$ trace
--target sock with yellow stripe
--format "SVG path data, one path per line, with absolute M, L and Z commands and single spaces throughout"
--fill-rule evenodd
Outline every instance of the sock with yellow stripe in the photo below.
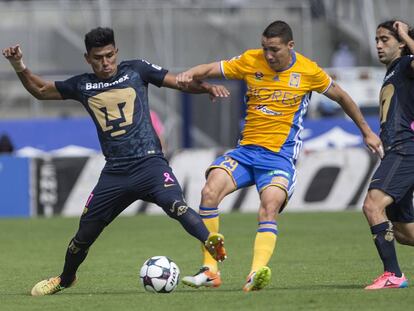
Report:
M 272 255 L 276 245 L 277 236 L 278 232 L 277 227 L 277 223 L 274 221 L 262 221 L 264 222 L 259 222 L 259 226 L 257 232 L 254 245 L 254 252 L 252 265 L 251 272 L 256 271 L 260 268 L 267 265 Z
M 219 215 L 217 207 L 206 207 L 200 206 L 199 211 L 200 216 L 209 231 L 213 233 L 217 233 L 219 229 Z M 217 262 L 210 254 L 205 248 L 203 244 L 202 249 L 204 259 L 203 262 L 203 266 L 208 267 L 213 273 L 217 273 L 218 269 L 218 265 Z

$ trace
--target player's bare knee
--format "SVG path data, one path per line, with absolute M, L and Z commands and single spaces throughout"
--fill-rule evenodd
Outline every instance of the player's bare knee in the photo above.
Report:
M 374 216 L 382 212 L 380 210 L 374 202 L 373 200 L 368 197 L 364 201 L 362 209 L 364 214 L 367 219 L 371 219 Z
M 202 200 L 202 201 L 204 205 L 213 206 L 217 206 L 220 202 L 220 194 L 219 189 L 213 186 L 210 185 L 212 184 L 207 183 L 203 188 L 201 192 Z

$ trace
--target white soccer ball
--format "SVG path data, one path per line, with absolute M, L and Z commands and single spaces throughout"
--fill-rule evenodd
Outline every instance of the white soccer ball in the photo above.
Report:
M 177 286 L 179 282 L 180 271 L 178 267 L 172 260 L 167 257 L 163 256 L 155 256 L 146 260 L 142 266 L 140 270 L 140 278 L 141 282 L 145 289 L 150 292 L 161 293 L 169 293 L 173 291 Z

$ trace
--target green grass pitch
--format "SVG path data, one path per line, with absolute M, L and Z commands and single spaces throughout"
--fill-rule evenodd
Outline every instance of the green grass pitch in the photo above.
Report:
M 154 311 L 187 310 L 199 311 L 204 310 L 354 310 L 412 310 L 414 303 L 414 288 L 366 292 L 362 288 L 382 271 L 382 265 L 379 260 L 366 223 L 361 212 L 338 212 L 333 213 L 284 213 L 279 220 L 279 236 L 276 250 L 270 264 L 273 275 L 271 284 L 260 292 L 245 293 L 240 290 L 250 267 L 253 242 L 257 226 L 256 215 L 234 213 L 221 216 L 221 231 L 226 237 L 226 244 L 229 258 L 221 265 L 223 284 L 219 289 L 192 289 L 180 284 L 174 293 L 168 294 L 153 294 L 145 292 L 139 281 L 139 267 L 150 256 L 165 255 L 173 259 L 181 269 L 181 276 L 192 274 L 199 268 L 201 262 L 200 247 L 197 241 L 185 233 L 179 224 L 165 216 L 150 216 L 120 217 L 106 229 L 91 249 L 88 257 L 80 269 L 76 286 L 53 296 L 41 297 L 31 297 L 29 293 L 32 286 L 39 280 L 60 273 L 67 244 L 77 228 L 78 220 L 73 218 L 33 219 L 0 219 L 0 311 L 39 310 L 146 310 Z M 401 267 L 410 280 L 414 280 L 414 249 L 398 245 L 397 250 Z

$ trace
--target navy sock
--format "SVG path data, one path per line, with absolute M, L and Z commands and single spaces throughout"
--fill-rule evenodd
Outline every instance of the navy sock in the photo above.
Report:
M 377 250 L 382 261 L 384 266 L 384 271 L 393 272 L 397 277 L 401 277 L 402 273 L 399 266 L 396 254 L 395 246 L 394 241 L 394 235 L 391 222 L 388 221 L 375 225 L 370 228 L 373 235 L 374 240 Z
M 79 267 L 86 258 L 90 247 L 106 226 L 106 223 L 99 221 L 95 221 L 83 222 L 81 221 L 77 232 L 74 238 L 70 242 L 66 253 L 64 266 L 62 274 L 60 275 L 61 279 L 60 285 L 64 287 L 70 286 L 76 277 L 76 273 Z
M 62 274 L 60 275 L 61 279 L 60 285 L 64 287 L 70 286 L 74 280 L 76 276 L 76 272 L 81 263 L 84 261 L 87 256 L 89 245 L 83 245 L 79 243 L 72 239 L 68 247 L 65 258 L 65 262 Z
M 193 208 L 188 207 L 187 211 L 181 215 L 177 217 L 175 217 L 181 224 L 187 232 L 196 238 L 201 242 L 204 244 L 204 243 L 208 238 L 210 232 L 209 231 L 202 220 L 199 214 L 192 209 Z

